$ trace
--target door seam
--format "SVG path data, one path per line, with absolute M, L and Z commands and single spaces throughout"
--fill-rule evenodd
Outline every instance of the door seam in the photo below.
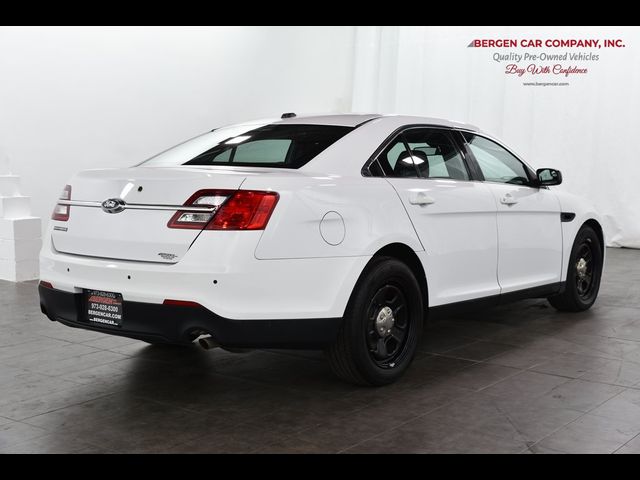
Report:
M 424 252 L 426 253 L 425 247 L 418 233 L 413 221 L 401 196 L 393 184 L 385 177 L 385 181 L 391 186 L 404 210 L 413 228 L 416 237 Z

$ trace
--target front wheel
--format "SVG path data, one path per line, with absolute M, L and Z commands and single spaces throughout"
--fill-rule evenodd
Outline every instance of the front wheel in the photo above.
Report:
M 398 379 L 411 363 L 416 352 L 422 329 L 424 314 L 424 309 L 421 289 L 410 268 L 399 260 L 388 257 L 379 257 L 372 260 L 363 273 L 355 288 L 346 311 L 345 317 L 337 339 L 327 352 L 327 356 L 332 369 L 337 376 L 351 383 L 361 385 L 378 386 L 391 383 Z
M 585 226 L 578 232 L 572 248 L 564 291 L 560 294 L 548 297 L 548 301 L 557 309 L 561 311 L 579 312 L 589 309 L 595 301 L 599 292 L 603 263 L 603 252 L 598 235 L 591 227 Z

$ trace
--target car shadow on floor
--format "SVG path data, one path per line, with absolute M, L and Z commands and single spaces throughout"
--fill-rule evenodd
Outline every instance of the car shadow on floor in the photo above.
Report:
M 623 388 L 607 385 L 589 390 L 589 383 L 575 384 L 582 375 L 616 360 L 620 353 L 613 344 L 593 345 L 593 333 L 603 326 L 598 309 L 569 317 L 554 311 L 541 299 L 438 319 L 428 325 L 416 360 L 399 383 L 381 388 L 356 387 L 339 381 L 332 375 L 321 352 L 259 351 L 237 354 L 218 349 L 206 352 L 197 347 L 146 346 L 136 341 L 114 350 L 129 355 L 123 359 L 63 377 L 80 385 L 72 389 L 79 398 L 98 397 L 27 419 L 26 423 L 48 430 L 51 442 L 76 442 L 101 451 L 149 452 L 168 451 L 205 452 L 230 451 L 377 451 L 384 444 L 393 451 L 525 451 L 563 424 L 582 416 L 593 403 L 619 393 Z M 630 323 L 631 319 L 621 315 L 607 325 Z M 550 393 L 564 386 L 566 391 L 557 399 Z

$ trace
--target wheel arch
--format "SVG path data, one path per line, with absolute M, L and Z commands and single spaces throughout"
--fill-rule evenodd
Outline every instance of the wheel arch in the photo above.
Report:
M 425 270 L 422 263 L 414 250 L 404 243 L 395 242 L 387 245 L 381 248 L 373 255 L 372 260 L 382 256 L 386 256 L 395 258 L 403 262 L 411 269 L 419 284 L 422 294 L 425 310 L 428 306 L 428 284 Z
M 605 249 L 606 247 L 604 237 L 604 233 L 601 225 L 595 218 L 590 218 L 584 222 L 578 231 L 586 226 L 590 227 L 595 231 L 598 236 L 600 243 L 601 250 L 604 256 Z

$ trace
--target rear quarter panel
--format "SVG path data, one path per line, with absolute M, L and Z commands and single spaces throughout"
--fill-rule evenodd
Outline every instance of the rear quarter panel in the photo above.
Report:
M 403 242 L 415 251 L 423 250 L 419 240 L 402 204 L 393 188 L 383 178 L 372 178 L 311 175 L 301 177 L 259 177 L 247 178 L 241 189 L 273 190 L 279 193 L 280 199 L 255 251 L 256 259 L 314 258 L 350 256 L 370 256 L 388 243 Z

